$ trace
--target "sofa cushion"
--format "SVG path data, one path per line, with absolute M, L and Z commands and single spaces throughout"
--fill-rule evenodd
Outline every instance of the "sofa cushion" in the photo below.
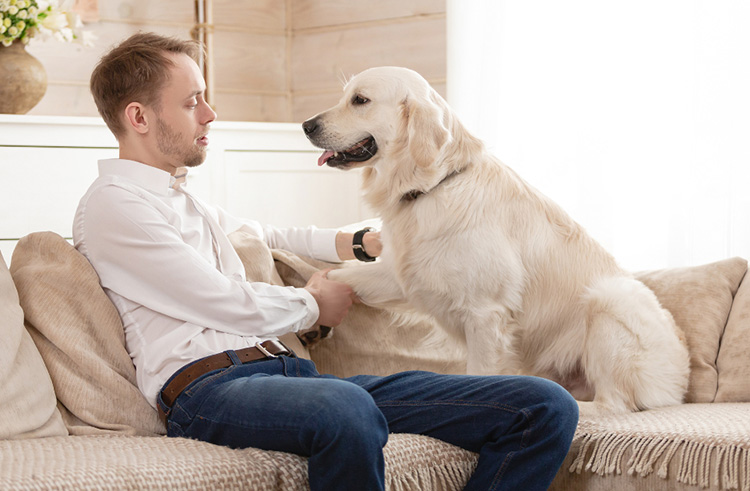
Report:
M 48 436 L 67 435 L 57 404 L 52 382 L 41 356 L 24 326 L 24 315 L 19 303 L 18 295 L 4 259 L 0 252 L 0 340 L 0 420 L 0 439 L 16 439 Z
M 81 436 L 18 442 L 0 442 L 0 489 L 96 489 L 100 488 L 138 490 L 161 489 L 299 491 L 309 489 L 307 478 L 307 459 L 293 454 L 249 448 L 235 449 L 182 438 L 115 436 Z M 476 465 L 478 455 L 425 436 L 397 434 L 391 435 L 384 451 L 386 470 L 386 489 L 405 491 L 443 490 L 447 491 L 463 489 Z
M 716 395 L 715 402 L 750 402 L 750 277 L 746 275 L 735 296 L 733 304 L 722 339 L 717 361 L 718 377 L 718 390 Z
M 97 274 L 85 258 L 60 236 L 51 232 L 41 232 L 26 236 L 16 245 L 10 269 L 17 287 L 29 330 L 49 370 L 68 430 L 75 435 L 114 432 L 149 435 L 166 432 L 155 411 L 147 402 L 135 385 L 135 370 L 131 359 L 124 346 L 124 333 L 120 318 L 115 308 L 100 286 Z
M 664 307 L 671 312 L 677 324 L 685 334 L 690 354 L 690 377 L 686 402 L 712 402 L 716 396 L 719 378 L 716 361 L 723 332 L 727 322 L 735 294 L 747 269 L 747 260 L 740 258 L 733 258 L 699 266 L 667 269 L 641 273 L 635 276 L 653 290 Z
M 708 404 L 686 404 L 640 412 L 581 419 L 569 452 L 549 491 L 585 490 L 590 491 L 631 490 L 709 490 L 750 489 L 750 448 L 747 443 L 750 432 L 750 404 Z

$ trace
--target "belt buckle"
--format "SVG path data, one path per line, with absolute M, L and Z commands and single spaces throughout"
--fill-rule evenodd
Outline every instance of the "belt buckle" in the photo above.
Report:
M 255 342 L 255 347 L 268 358 L 272 359 L 277 358 L 277 356 L 269 352 L 266 348 L 262 346 L 260 342 Z

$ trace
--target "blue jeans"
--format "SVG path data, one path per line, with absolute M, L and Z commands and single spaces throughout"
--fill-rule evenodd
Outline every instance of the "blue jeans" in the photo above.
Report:
M 344 379 L 319 374 L 310 360 L 282 356 L 210 372 L 197 379 L 178 396 L 168 417 L 168 436 L 192 438 L 235 448 L 252 447 L 295 453 L 307 457 L 310 490 L 384 490 L 384 460 L 382 451 L 390 432 L 428 435 L 479 454 L 478 465 L 465 490 L 545 490 L 549 486 L 568 451 L 578 421 L 578 407 L 573 398 L 556 383 L 536 377 L 443 375 L 416 371 L 384 376 L 360 375 Z

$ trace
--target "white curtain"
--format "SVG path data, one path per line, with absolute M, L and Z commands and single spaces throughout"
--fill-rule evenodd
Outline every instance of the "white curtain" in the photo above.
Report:
M 743 0 L 447 0 L 448 44 L 448 101 L 473 133 L 482 138 L 501 160 L 562 206 L 617 258 L 624 268 L 636 270 L 699 264 L 737 255 L 750 258 L 750 14 L 750 2 Z

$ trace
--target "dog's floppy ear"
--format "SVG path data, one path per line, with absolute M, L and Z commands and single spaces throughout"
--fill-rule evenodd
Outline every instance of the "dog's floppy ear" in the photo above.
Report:
M 444 126 L 444 113 L 434 94 L 430 92 L 429 97 L 423 98 L 409 96 L 403 103 L 403 108 L 406 120 L 406 145 L 411 157 L 417 166 L 424 167 L 428 166 L 435 161 L 440 150 L 450 136 L 449 130 Z

